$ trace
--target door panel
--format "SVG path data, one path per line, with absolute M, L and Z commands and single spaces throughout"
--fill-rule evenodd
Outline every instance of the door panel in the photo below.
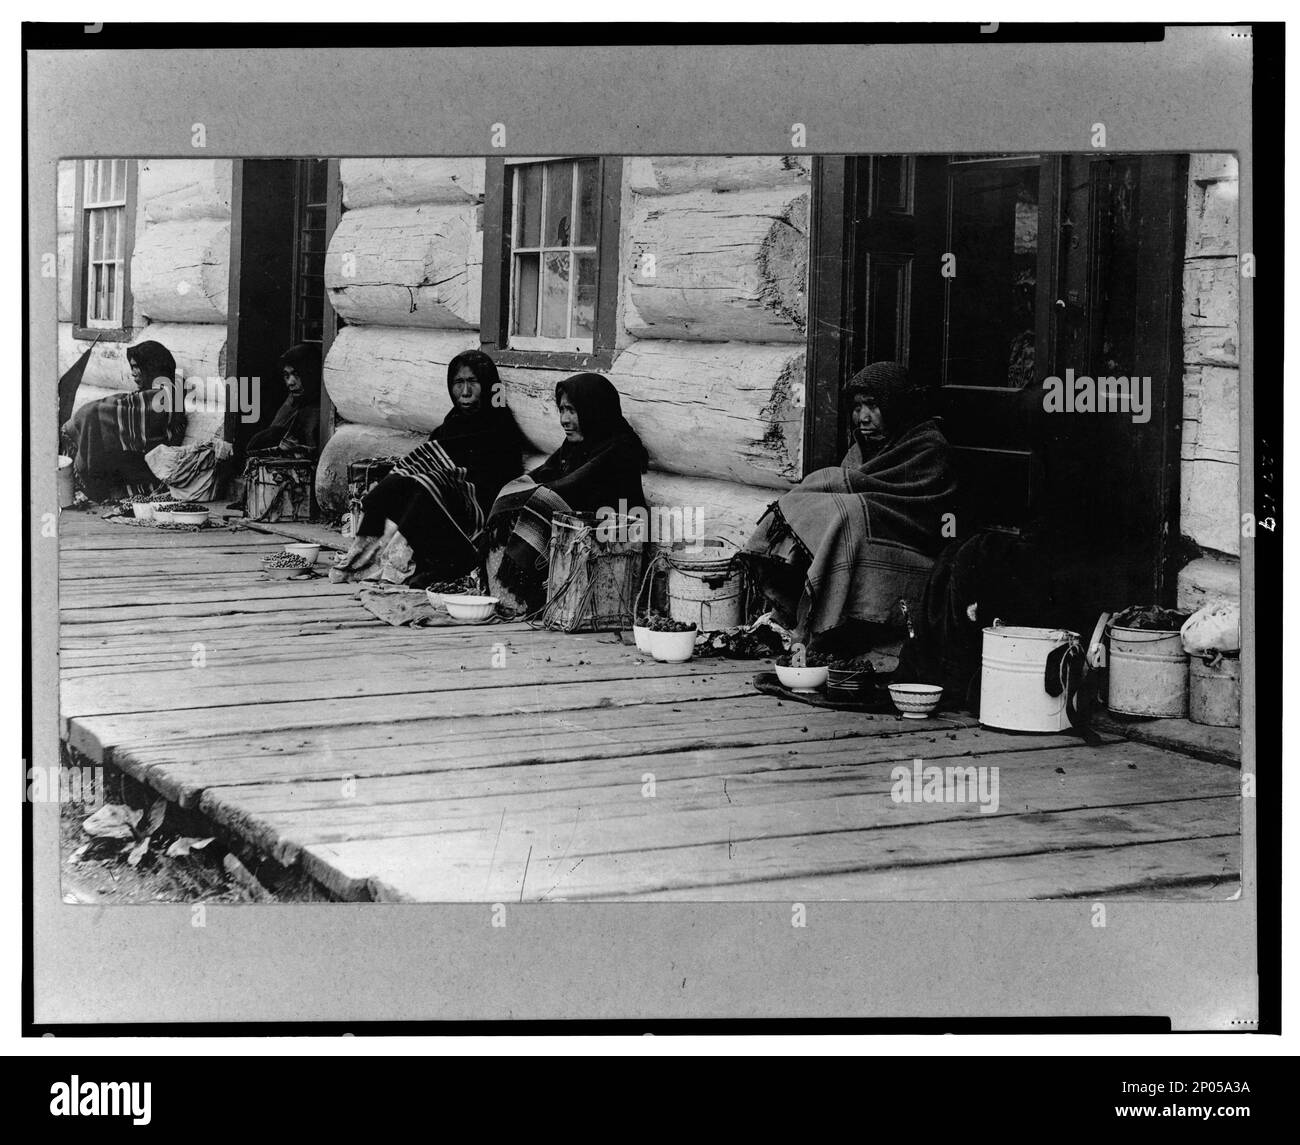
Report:
M 1084 607 L 1171 600 L 1177 515 L 1178 435 L 1181 406 L 1180 292 L 1186 157 L 1091 155 L 1077 156 L 877 156 L 840 159 L 836 197 L 815 194 L 813 266 L 831 269 L 836 248 L 849 267 L 828 295 L 839 310 L 821 315 L 822 335 L 810 334 L 810 382 L 818 401 L 810 413 L 810 455 L 825 461 L 844 440 L 844 409 L 830 389 L 868 361 L 901 357 L 914 379 L 932 385 L 945 432 L 954 448 L 962 492 L 958 509 L 958 535 L 989 525 L 1023 528 L 1036 521 L 1053 523 L 1070 540 L 1060 577 Z M 1068 367 L 1077 376 L 1150 377 L 1149 420 L 1134 423 L 1131 413 L 1046 413 L 1043 379 L 1064 376 Z M 844 211 L 833 226 L 816 216 L 837 201 Z M 837 319 L 849 336 L 825 335 Z M 815 301 L 826 284 L 818 277 L 810 284 Z

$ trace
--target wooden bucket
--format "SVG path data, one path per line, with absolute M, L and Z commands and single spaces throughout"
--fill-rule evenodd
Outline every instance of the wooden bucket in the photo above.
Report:
M 356 537 L 362 516 L 362 502 L 366 494 L 381 480 L 390 474 L 396 463 L 392 458 L 363 458 L 349 463 L 347 470 L 347 482 L 349 501 L 349 531 L 347 535 Z
M 268 522 L 293 521 L 309 521 L 314 519 L 316 507 L 314 490 L 315 464 L 312 460 L 269 458 L 256 456 L 249 459 L 245 472 L 245 493 L 246 515 L 250 520 Z
M 618 539 L 608 539 L 604 526 L 598 530 L 595 517 L 588 515 L 558 513 L 553 516 L 549 554 L 547 602 L 542 613 L 542 623 L 549 628 L 566 632 L 619 630 L 631 628 L 643 556 L 643 541 L 623 539 L 630 535 L 628 529 L 615 529 Z

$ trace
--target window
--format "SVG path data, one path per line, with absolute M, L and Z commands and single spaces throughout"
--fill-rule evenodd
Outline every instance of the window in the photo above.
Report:
M 98 159 L 79 162 L 76 207 L 78 226 L 74 239 L 75 331 L 77 337 L 99 336 L 119 340 L 130 339 L 132 322 L 129 281 L 134 226 L 136 170 L 134 162 L 124 159 Z
M 617 265 L 621 160 L 585 157 L 518 161 L 489 161 L 485 208 L 483 298 L 480 335 L 484 346 L 499 362 L 560 368 L 607 368 L 612 361 L 618 272 Z
M 949 228 L 947 250 L 955 254 L 958 276 L 944 280 L 948 313 L 944 331 L 944 383 L 1016 389 L 1032 384 L 1042 373 L 1038 364 L 1046 360 L 1045 301 L 1050 280 L 1047 243 L 1038 241 L 1044 207 L 1044 162 L 1036 157 L 959 160 L 948 164 Z

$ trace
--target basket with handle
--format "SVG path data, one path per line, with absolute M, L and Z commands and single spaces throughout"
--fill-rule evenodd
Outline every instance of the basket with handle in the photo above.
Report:
M 627 539 L 630 531 L 614 526 L 615 537 L 611 539 L 589 514 L 555 513 L 553 517 L 549 552 L 547 600 L 539 616 L 544 627 L 566 632 L 620 630 L 631 626 L 636 604 L 634 590 L 643 559 L 643 541 Z

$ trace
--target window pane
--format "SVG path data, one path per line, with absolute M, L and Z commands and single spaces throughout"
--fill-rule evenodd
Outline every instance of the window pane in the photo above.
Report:
M 127 182 L 127 160 L 116 160 L 115 165 L 118 169 L 117 175 L 115 181 L 116 193 L 116 197 L 124 200 L 126 196 Z
M 572 202 L 574 166 L 571 162 L 547 164 L 546 219 L 544 246 L 570 246 L 572 234 Z
M 540 245 L 540 229 L 542 182 L 542 165 L 538 164 L 516 168 L 516 188 L 518 193 L 519 215 L 517 245 L 521 247 L 535 247 Z
M 987 168 L 969 166 L 951 168 L 950 185 L 953 250 L 959 269 L 958 277 L 947 280 L 949 311 L 946 335 L 945 383 L 1018 388 L 1035 381 L 1035 307 L 1037 288 L 1038 215 L 1038 166 Z
M 109 318 L 115 318 L 117 313 L 116 308 L 116 299 L 117 295 L 116 284 L 117 267 L 115 263 L 107 263 L 106 268 L 107 285 L 106 292 L 106 311 L 104 317 Z
M 577 280 L 575 286 L 572 337 L 586 339 L 594 337 L 594 323 L 597 289 L 597 262 L 595 254 L 577 255 Z
M 87 197 L 90 202 L 98 202 L 100 197 L 100 181 L 102 166 L 102 161 L 97 160 L 90 163 L 90 183 Z
M 104 254 L 105 259 L 113 259 L 117 258 L 118 227 L 119 217 L 121 213 L 118 209 L 111 209 L 104 212 L 104 227 L 105 231 Z
M 538 254 L 515 256 L 515 309 L 512 333 L 529 337 L 537 335 Z
M 574 239 L 574 246 L 598 246 L 599 195 L 598 160 L 585 160 L 577 163 L 578 191 L 579 200 L 577 233 Z
M 103 264 L 94 264 L 93 269 L 93 315 L 97 320 L 106 317 L 105 310 L 105 292 L 104 269 Z
M 562 338 L 568 335 L 570 257 L 567 252 L 545 254 L 540 310 L 539 336 Z

